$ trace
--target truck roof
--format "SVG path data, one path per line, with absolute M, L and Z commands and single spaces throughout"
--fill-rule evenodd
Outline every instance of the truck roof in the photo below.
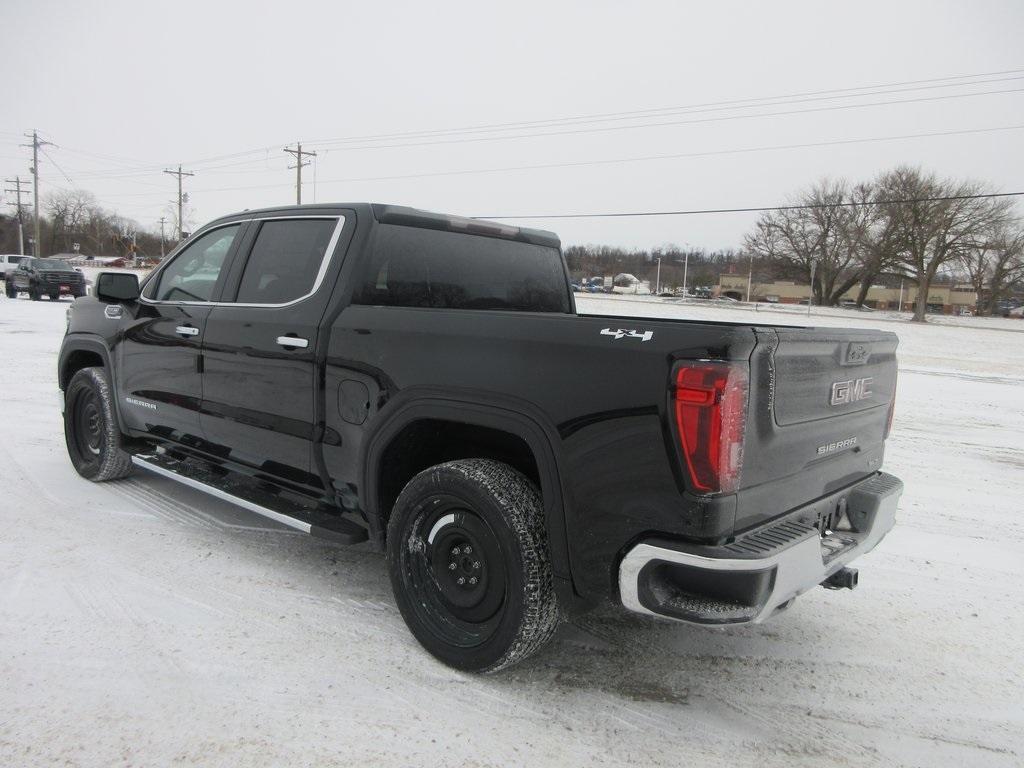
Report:
M 371 214 L 377 222 L 382 223 L 458 232 L 514 240 L 558 248 L 561 244 L 558 235 L 551 231 L 514 226 L 492 221 L 432 212 L 405 206 L 371 203 L 342 203 L 338 202 L 282 206 L 248 210 L 222 216 L 210 223 L 215 223 L 253 215 L 311 213 L 333 213 L 339 209 L 346 208 Z

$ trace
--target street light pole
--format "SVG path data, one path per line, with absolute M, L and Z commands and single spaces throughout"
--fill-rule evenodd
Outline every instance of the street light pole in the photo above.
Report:
M 689 250 L 687 250 L 684 255 L 684 265 L 683 288 L 683 297 L 686 298 L 688 294 L 687 287 L 688 265 L 689 254 Z
M 655 295 L 660 294 L 660 279 L 661 263 L 662 259 L 660 255 L 657 259 L 657 269 L 656 286 Z

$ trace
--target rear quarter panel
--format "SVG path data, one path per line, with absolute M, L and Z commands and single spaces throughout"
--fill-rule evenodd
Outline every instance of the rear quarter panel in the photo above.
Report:
M 451 396 L 523 402 L 523 413 L 537 414 L 554 440 L 563 490 L 569 555 L 576 587 L 584 594 L 607 595 L 612 588 L 612 564 L 629 540 L 649 530 L 698 536 L 710 526 L 731 529 L 735 502 L 717 508 L 684 495 L 667 418 L 670 371 L 675 357 L 747 359 L 754 346 L 754 334 L 749 326 L 508 312 L 351 306 L 343 310 L 332 327 L 325 376 L 327 430 L 339 437 L 323 447 L 331 478 L 358 485 L 365 440 L 376 419 L 385 418 L 395 394 L 416 388 L 441 389 Z M 370 406 L 365 424 L 357 426 L 345 422 L 331 396 L 345 380 L 366 384 Z

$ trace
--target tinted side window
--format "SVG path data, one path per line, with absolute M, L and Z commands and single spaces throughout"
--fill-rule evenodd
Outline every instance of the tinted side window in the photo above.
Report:
M 396 225 L 380 225 L 377 230 L 373 257 L 370 261 L 356 303 L 377 305 L 458 309 L 492 309 L 537 312 L 569 313 L 568 289 L 561 257 L 557 249 L 495 238 Z
M 241 226 L 237 224 L 215 229 L 201 236 L 177 256 L 159 275 L 157 286 L 151 293 L 147 288 L 148 298 L 163 301 L 210 301 L 228 251 Z
M 274 220 L 263 222 L 254 243 L 241 278 L 236 301 L 240 303 L 271 304 L 286 303 L 307 295 L 312 291 L 337 223 L 337 219 L 296 219 L 292 220 Z

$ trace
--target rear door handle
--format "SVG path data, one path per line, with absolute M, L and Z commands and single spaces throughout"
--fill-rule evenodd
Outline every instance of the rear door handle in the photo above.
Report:
M 200 329 L 192 326 L 177 326 L 175 330 L 179 334 L 183 336 L 196 336 L 200 334 Z
M 277 344 L 282 346 L 294 348 L 307 348 L 309 343 L 307 339 L 294 336 L 279 336 L 277 339 Z

